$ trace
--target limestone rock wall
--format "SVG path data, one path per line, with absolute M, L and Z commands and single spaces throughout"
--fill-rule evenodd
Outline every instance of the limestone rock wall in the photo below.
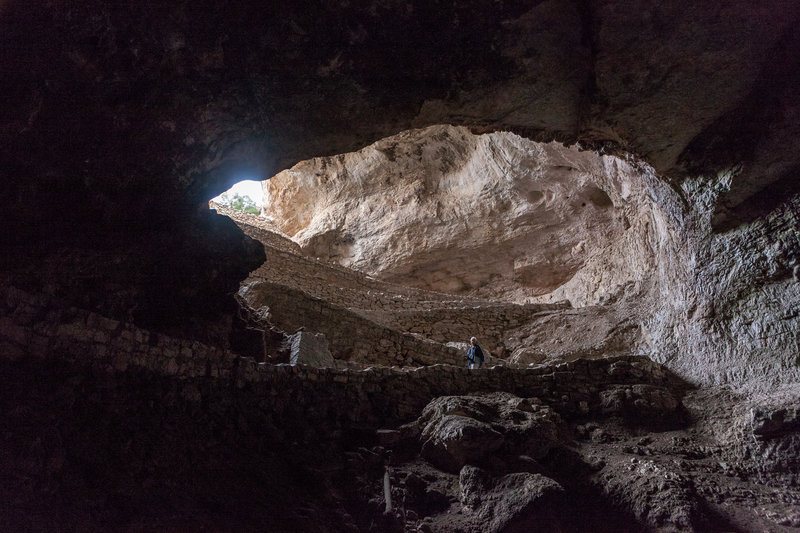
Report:
M 466 364 L 466 357 L 463 351 L 449 348 L 431 340 L 384 327 L 347 309 L 337 306 L 318 298 L 311 297 L 301 291 L 283 286 L 260 282 L 253 282 L 242 287 L 239 293 L 249 307 L 264 315 L 267 320 L 286 331 L 291 332 L 304 327 L 324 334 L 335 358 L 365 363 L 405 366 L 416 366 L 436 364 L 451 364 L 460 366 Z
M 410 6 L 406 1 L 390 1 L 374 8 L 320 1 L 266 5 L 246 0 L 223 8 L 218 2 L 171 0 L 152 10 L 132 1 L 86 0 L 45 9 L 24 0 L 5 0 L 0 7 L 0 33 L 3 37 L 0 86 L 7 112 L 0 119 L 0 176 L 6 200 L 1 214 L 3 244 L 19 248 L 4 257 L 31 257 L 69 240 L 113 260 L 120 251 L 130 260 L 111 284 L 133 294 L 141 325 L 149 327 L 217 301 L 217 319 L 231 316 L 221 303 L 259 258 L 254 256 L 234 266 L 229 257 L 251 254 L 248 245 L 207 220 L 202 205 L 245 175 L 266 177 L 310 157 L 347 152 L 406 129 L 446 123 L 464 125 L 474 132 L 514 131 L 534 140 L 576 142 L 596 148 L 638 153 L 675 184 L 686 169 L 708 176 L 733 168 L 740 168 L 715 210 L 715 228 L 725 228 L 796 189 L 798 48 L 796 27 L 800 12 L 795 2 L 738 0 L 722 5 L 687 1 L 653 5 L 606 0 L 590 4 L 562 1 Z M 506 272 L 534 273 L 545 266 L 523 262 L 506 267 Z M 438 280 L 428 272 L 429 282 L 484 283 L 450 274 Z M 105 305 L 108 288 L 84 295 L 93 305 Z M 573 271 L 574 259 L 566 270 L 545 268 L 557 281 Z M 198 337 L 208 329 L 207 320 L 193 320 Z M 38 262 L 32 259 L 18 269 L 34 271 Z
M 628 359 L 589 363 L 587 371 L 497 369 L 473 372 L 445 364 L 411 372 L 387 369 L 360 373 L 258 364 L 228 351 L 238 283 L 265 258 L 230 222 L 207 211 L 207 201 L 246 175 L 267 177 L 308 158 L 350 152 L 412 127 L 454 123 L 477 133 L 511 131 L 546 143 L 555 139 L 621 155 L 634 152 L 652 165 L 657 182 L 644 181 L 645 209 L 620 238 L 581 252 L 571 240 L 557 241 L 564 269 L 518 259 L 513 238 L 502 250 L 505 281 L 449 272 L 437 278 L 423 261 L 418 270 L 425 282 L 514 300 L 541 296 L 559 283 L 569 300 L 612 306 L 639 332 L 628 342 L 695 381 L 748 383 L 751 391 L 798 380 L 797 178 L 800 126 L 800 4 L 792 0 L 676 1 L 656 3 L 639 0 L 459 2 L 306 2 L 77 0 L 65 3 L 0 0 L 0 172 L 1 314 L 0 459 L 2 466 L 0 529 L 11 531 L 285 530 L 322 532 L 359 529 L 342 510 L 343 452 L 320 455 L 315 443 L 345 442 L 380 423 L 416 417 L 424 396 L 518 387 L 572 413 L 596 406 L 591 372 L 615 380 L 611 367 Z M 686 530 L 681 508 L 674 522 L 647 515 L 672 512 L 659 498 L 708 507 L 739 503 L 733 519 L 752 509 L 766 517 L 758 525 L 729 523 L 701 530 L 798 528 L 796 414 L 779 403 L 766 411 L 743 410 L 725 452 L 698 438 L 692 450 L 662 434 L 650 448 L 640 434 L 609 443 L 606 468 L 597 460 L 598 442 L 584 464 L 599 468 L 598 483 L 648 524 Z M 696 463 L 712 478 L 735 477 L 733 489 L 675 478 L 675 462 Z M 541 320 L 540 335 L 565 346 L 581 335 L 552 315 Z M 711 395 L 698 397 L 696 409 L 721 426 L 728 423 Z M 469 157 L 462 162 L 475 185 L 493 172 Z M 635 364 L 618 378 L 625 383 L 659 378 Z M 485 227 L 457 238 L 479 253 Z M 515 216 L 487 200 L 495 219 L 511 225 Z M 397 197 L 429 208 L 413 188 Z M 333 245 L 332 257 L 352 245 L 346 237 Z M 413 274 L 388 261 L 391 276 Z M 530 343 L 519 327 L 515 349 Z M 593 225 L 620 229 L 601 216 Z M 431 257 L 442 265 L 457 253 Z M 446 530 L 455 514 L 441 511 Z M 584 425 L 586 438 L 605 437 Z M 612 188 L 600 187 L 619 209 Z M 797 406 L 796 388 L 785 404 Z M 361 309 L 381 307 L 378 297 Z M 397 289 L 398 303 L 411 294 Z M 386 145 L 381 162 L 395 152 Z
M 331 262 L 325 262 L 303 256 L 293 242 L 269 230 L 272 224 L 263 218 L 236 212 L 228 212 L 246 234 L 263 243 L 267 261 L 249 277 L 240 293 L 246 302 L 257 301 L 259 306 L 269 308 L 273 319 L 279 319 L 281 326 L 291 331 L 302 326 L 315 331 L 326 331 L 333 337 L 342 337 L 336 344 L 339 354 L 354 353 L 352 345 L 364 343 L 347 337 L 340 325 L 357 326 L 364 339 L 371 339 L 378 348 L 370 351 L 364 345 L 358 352 L 357 360 L 365 356 L 374 363 L 375 354 L 382 353 L 381 360 L 388 364 L 399 363 L 394 358 L 395 350 L 400 344 L 386 342 L 387 335 L 407 334 L 439 343 L 463 343 L 473 336 L 478 336 L 481 345 L 496 357 L 504 358 L 511 352 L 506 346 L 505 332 L 528 322 L 532 317 L 568 307 L 568 302 L 521 305 L 439 293 L 383 282 Z M 336 311 L 320 312 L 329 308 Z
M 689 205 L 684 213 L 663 225 L 661 247 L 664 258 L 660 258 L 654 302 L 662 302 L 643 323 L 644 334 L 652 354 L 681 372 L 705 382 L 747 382 L 750 387 L 768 389 L 778 383 L 796 382 L 800 377 L 800 317 L 800 281 L 793 270 L 800 260 L 800 196 L 787 197 L 773 210 L 764 216 L 725 232 L 715 232 L 711 226 L 717 199 L 729 186 L 729 181 L 722 175 L 716 189 L 698 188 L 695 180 L 686 180 L 681 189 Z
M 534 143 L 508 134 L 474 137 L 457 128 L 435 127 L 386 139 L 358 153 L 307 161 L 265 183 L 265 188 L 273 197 L 276 222 L 285 226 L 305 251 L 405 283 L 431 286 L 426 272 L 438 272 L 443 280 L 482 278 L 466 292 L 490 299 L 524 299 L 545 303 L 568 301 L 580 311 L 538 317 L 513 306 L 497 316 L 500 307 L 476 301 L 473 320 L 456 305 L 429 312 L 379 310 L 371 315 L 389 326 L 445 340 L 451 332 L 483 331 L 490 349 L 497 347 L 516 362 L 527 363 L 607 352 L 644 353 L 669 364 L 688 378 L 705 383 L 742 382 L 769 384 L 795 380 L 800 370 L 797 266 L 800 262 L 798 197 L 792 194 L 749 222 L 725 231 L 714 229 L 717 207 L 737 178 L 735 170 L 711 177 L 687 177 L 678 185 L 670 184 L 649 165 L 632 157 L 624 160 Z M 487 249 L 493 250 L 477 264 L 461 259 Z M 468 283 L 449 287 L 445 281 L 435 288 L 460 293 Z M 541 287 L 525 286 L 524 271 Z M 452 160 L 465 162 L 458 169 L 447 166 Z M 580 191 L 593 190 L 595 204 Z M 406 265 L 402 277 L 392 263 Z M 555 282 L 548 272 L 557 272 L 564 277 Z
M 309 255 L 329 259 L 388 281 L 457 294 L 477 294 L 496 300 L 524 301 L 526 297 L 548 293 L 570 279 L 585 263 L 587 257 L 618 239 L 628 228 L 642 202 L 644 188 L 630 164 L 616 157 L 602 157 L 553 144 L 538 144 L 511 134 L 472 135 L 464 128 L 437 126 L 421 130 L 412 130 L 378 142 L 358 152 L 330 158 L 319 158 L 298 164 L 265 182 L 265 213 Z
M 800 305 L 800 284 L 794 268 L 800 261 L 800 197 L 793 194 L 776 201 L 773 208 L 755 219 L 722 232 L 714 230 L 713 223 L 719 199 L 725 195 L 736 176 L 723 172 L 712 180 L 702 177 L 686 178 L 677 189 L 666 185 L 648 165 L 641 165 L 641 178 L 648 188 L 649 208 L 619 240 L 587 260 L 586 265 L 575 277 L 541 301 L 557 301 L 566 298 L 576 305 L 599 304 L 628 309 L 635 316 L 641 333 L 631 343 L 638 351 L 649 354 L 689 378 L 705 383 L 748 383 L 747 387 L 768 388 L 777 383 L 793 382 L 800 378 L 800 358 L 798 309 Z

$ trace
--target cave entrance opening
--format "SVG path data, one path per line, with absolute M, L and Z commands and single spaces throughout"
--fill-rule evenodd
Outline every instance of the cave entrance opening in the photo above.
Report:
M 237 295 L 244 321 L 258 334 L 253 350 L 262 349 L 265 360 L 290 362 L 284 336 L 306 327 L 308 348 L 317 360 L 413 365 L 459 357 L 465 341 L 475 334 L 489 355 L 523 365 L 566 360 L 580 353 L 630 353 L 640 340 L 635 322 L 639 308 L 633 298 L 647 288 L 653 204 L 650 194 L 653 172 L 638 161 L 556 143 L 541 143 L 507 132 L 475 134 L 463 127 L 436 125 L 384 138 L 356 152 L 304 160 L 264 181 L 261 215 L 244 213 L 212 202 L 212 208 L 229 217 L 249 236 L 263 245 L 267 261 L 243 280 Z M 425 341 L 405 339 L 407 334 L 420 335 Z M 380 340 L 388 337 L 399 339 L 390 345 Z
M 209 205 L 212 206 L 215 204 L 232 210 L 256 215 L 260 215 L 263 204 L 263 182 L 259 180 L 247 179 L 236 183 L 226 191 L 210 200 Z

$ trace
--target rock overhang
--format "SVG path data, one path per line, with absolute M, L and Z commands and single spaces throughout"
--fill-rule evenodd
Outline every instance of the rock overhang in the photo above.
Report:
M 747 105 L 740 128 L 754 123 L 759 106 L 770 106 L 789 82 L 797 56 L 791 44 L 790 31 L 798 17 L 796 5 L 785 2 L 736 2 L 722 9 L 678 1 L 662 6 L 633 6 L 607 1 L 581 11 L 570 2 L 518 2 L 500 5 L 430 6 L 392 2 L 363 11 L 356 6 L 330 6 L 323 2 L 278 7 L 239 2 L 224 11 L 210 3 L 198 3 L 186 12 L 178 1 L 168 2 L 153 12 L 99 1 L 79 3 L 75 13 L 105 13 L 103 17 L 77 17 L 64 7 L 45 14 L 9 0 L 2 10 L 6 49 L 4 92 L 14 100 L 3 133 L 18 135 L 2 154 L 24 175 L 59 173 L 72 182 L 69 172 L 103 170 L 111 183 L 119 185 L 135 166 L 120 158 L 122 151 L 149 163 L 134 177 L 140 184 L 144 173 L 176 183 L 179 194 L 188 184 L 205 191 L 204 180 L 229 181 L 217 168 L 248 164 L 276 170 L 310 156 L 344 152 L 407 127 L 443 122 L 487 130 L 509 129 L 535 137 L 564 138 L 626 147 L 648 159 L 660 173 L 671 174 L 679 155 L 684 152 L 682 166 L 721 151 L 717 141 L 699 135 L 705 127 L 736 114 L 740 101 Z M 39 45 L 26 48 L 26 43 L 48 33 L 52 54 Z M 338 20 L 347 32 L 319 21 Z M 694 138 L 699 145 L 683 151 Z M 72 58 L 57 65 L 56 57 Z
M 408 128 L 443 123 L 468 126 L 473 132 L 512 131 L 538 141 L 563 140 L 618 153 L 626 150 L 641 156 L 678 189 L 687 169 L 701 168 L 707 178 L 723 169 L 742 168 L 732 179 L 730 202 L 721 201 L 719 228 L 727 228 L 733 219 L 727 215 L 771 183 L 770 198 L 791 192 L 796 164 L 796 96 L 792 90 L 798 54 L 793 29 L 800 17 L 796 3 L 739 1 L 720 6 L 677 1 L 657 6 L 608 1 L 582 6 L 566 1 L 431 6 L 423 3 L 390 2 L 368 7 L 314 2 L 264 5 L 242 0 L 224 8 L 217 3 L 174 0 L 146 10 L 137 4 L 90 0 L 45 10 L 19 0 L 6 0 L 0 13 L 3 40 L 0 83 L 8 105 L 0 123 L 0 176 L 9 193 L 3 216 L 3 240 L 25 248 L 32 240 L 56 244 L 69 235 L 91 249 L 98 241 L 126 250 L 148 235 L 163 243 L 158 252 L 177 271 L 184 269 L 181 245 L 212 227 L 196 208 L 231 182 L 234 169 L 255 166 L 266 176 L 309 157 L 347 152 Z M 147 292 L 147 306 L 158 307 L 192 292 L 202 267 L 196 266 L 183 282 L 179 275 L 159 293 Z M 215 298 L 223 298 L 255 263 L 255 258 L 201 283 L 220 288 Z M 207 251 L 190 256 L 201 261 L 222 262 L 218 252 L 237 248 L 223 231 L 214 233 L 229 244 L 200 243 Z
M 570 279 L 597 252 L 619 240 L 634 220 L 645 216 L 650 206 L 646 183 L 635 163 L 613 156 L 605 156 L 552 143 L 537 143 L 506 132 L 473 136 L 467 129 L 441 125 L 404 132 L 373 144 L 358 152 L 303 162 L 265 182 L 265 213 L 310 256 L 329 260 L 393 282 L 436 291 L 480 295 L 520 302 L 552 291 Z

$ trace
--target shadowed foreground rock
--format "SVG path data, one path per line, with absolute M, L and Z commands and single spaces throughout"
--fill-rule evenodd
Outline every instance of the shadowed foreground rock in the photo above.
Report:
M 551 409 L 508 394 L 497 393 L 486 397 L 444 397 L 436 399 L 424 409 L 421 418 L 415 423 L 422 446 L 421 454 L 426 460 L 445 470 L 457 471 L 466 464 L 480 464 L 489 459 L 516 453 L 526 455 L 539 460 L 548 453 L 558 440 L 561 423 L 560 417 Z
M 87 0 L 57 1 L 0 0 L 0 13 L 0 531 L 84 531 L 469 532 L 498 531 L 797 531 L 800 527 L 800 433 L 796 417 L 800 398 L 800 189 L 800 4 L 793 0 L 669 1 L 350 1 Z M 283 211 L 308 238 L 301 248 L 255 217 L 236 223 L 208 210 L 208 200 L 243 178 L 266 179 L 288 169 L 300 180 Z M 465 370 L 463 344 L 475 334 L 492 354 L 480 371 Z M 387 471 L 392 503 L 387 514 L 384 487 Z M 376 280 L 327 259 L 375 273 Z

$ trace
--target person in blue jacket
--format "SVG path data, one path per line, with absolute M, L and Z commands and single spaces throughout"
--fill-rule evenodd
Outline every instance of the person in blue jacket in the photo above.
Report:
M 476 337 L 472 337 L 470 340 L 470 347 L 467 353 L 467 368 L 473 369 L 474 368 L 480 368 L 484 362 L 485 357 L 483 351 L 479 345 L 478 345 Z

